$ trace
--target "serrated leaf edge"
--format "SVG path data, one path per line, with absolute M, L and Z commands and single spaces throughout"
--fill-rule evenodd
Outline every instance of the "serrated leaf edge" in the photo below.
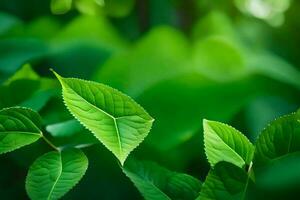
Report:
M 253 153 L 251 161 L 252 160 L 253 160 L 255 149 L 255 147 L 245 135 L 241 132 L 235 128 L 230 125 L 220 122 L 216 121 L 206 120 L 208 119 L 203 119 L 203 130 L 205 125 L 205 123 L 210 122 L 216 122 L 226 126 L 229 128 L 231 128 L 238 132 L 243 137 L 248 141 L 246 142 L 249 142 L 253 148 Z M 218 163 L 213 164 L 208 158 L 207 153 L 207 149 L 206 145 L 207 145 L 205 141 L 205 133 L 203 137 L 204 141 L 204 147 L 205 155 L 208 161 L 213 168 L 215 164 L 216 164 Z M 226 142 L 224 142 L 222 138 L 217 134 L 218 136 L 227 147 L 231 149 L 234 153 L 244 161 L 244 164 L 246 164 L 246 161 L 242 158 L 243 157 L 236 152 L 236 151 L 226 144 Z
M 99 83 L 98 84 L 102 85 L 109 88 L 122 94 L 136 103 L 139 108 L 140 108 L 152 119 L 148 121 L 151 123 L 151 126 L 149 130 L 143 138 L 141 138 L 141 140 L 131 151 L 124 155 L 123 159 L 119 159 L 113 152 L 109 147 L 102 142 L 100 140 L 92 130 L 91 130 L 84 124 L 73 114 L 69 108 L 66 103 L 66 101 L 63 95 L 63 90 L 62 92 L 63 102 L 67 109 L 76 120 L 88 130 L 92 133 L 93 133 L 94 137 L 102 144 L 111 152 L 117 157 L 121 164 L 123 166 L 126 160 L 130 153 L 136 149 L 144 140 L 147 136 L 149 132 L 150 132 L 152 128 L 152 124 L 155 120 L 154 118 L 150 116 L 146 110 L 139 104 L 135 101 L 129 96 L 120 91 L 105 84 Z M 63 77 L 58 74 L 52 69 L 49 69 L 53 72 L 60 82 L 62 87 L 64 88 L 63 84 L 62 83 L 62 79 L 64 79 Z M 95 82 L 87 80 L 76 78 L 67 78 L 73 80 L 78 80 L 83 81 L 89 83 L 96 83 L 98 82 Z M 121 118 L 119 117 L 117 118 L 116 118 L 111 115 L 107 113 L 110 117 L 111 116 L 116 122 L 116 119 Z M 102 109 L 96 108 L 100 110 Z M 120 116 L 122 117 L 126 117 L 124 116 Z M 91 104 L 88 102 L 87 102 L 87 103 Z M 106 113 L 107 112 L 103 111 L 104 112 Z M 116 129 L 118 129 L 117 126 Z
M 85 175 L 89 165 L 88 159 L 86 155 L 85 155 L 83 151 L 80 150 L 81 152 L 84 156 L 87 161 L 87 165 L 84 171 L 84 173 L 80 178 L 68 191 L 63 194 L 60 198 L 62 197 L 69 192 L 76 186 L 77 186 L 80 181 L 82 180 Z M 60 157 L 61 160 L 61 152 L 59 151 L 51 151 L 42 155 L 33 162 L 31 165 L 35 162 L 37 161 L 37 159 L 42 158 L 40 157 L 47 155 L 45 154 L 53 153 L 51 152 L 59 153 Z M 27 173 L 25 181 L 25 186 L 27 185 L 28 181 L 28 177 L 29 173 Z M 30 197 L 27 190 L 26 188 L 26 192 L 28 196 L 29 197 Z M 49 195 L 47 199 L 48 200 L 51 200 L 49 199 L 50 195 Z M 59 176 L 57 179 L 58 182 L 59 178 Z M 61 177 L 61 173 L 62 173 L 61 171 L 60 175 Z M 62 164 L 62 161 L 61 162 Z

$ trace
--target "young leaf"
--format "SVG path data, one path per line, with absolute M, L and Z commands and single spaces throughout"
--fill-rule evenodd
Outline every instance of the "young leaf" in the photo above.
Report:
M 251 180 L 245 171 L 234 165 L 230 163 L 224 162 L 219 162 L 209 173 L 205 181 L 201 190 L 200 195 L 196 200 L 222 200 L 226 199 L 235 200 L 240 200 L 245 199 L 247 192 L 249 184 Z
M 241 133 L 237 130 L 230 126 L 219 122 L 205 120 L 203 121 L 204 131 L 204 136 L 205 150 L 209 163 L 213 166 L 221 161 L 226 161 L 243 168 L 245 164 L 249 164 L 252 160 L 254 152 L 254 147 L 246 137 Z
M 38 113 L 26 108 L 15 107 L 11 108 L 4 109 L 0 111 L 0 154 L 9 152 L 17 149 L 26 145 L 28 145 L 36 141 L 41 137 L 42 137 L 42 133 L 40 129 L 41 125 L 41 119 Z
M 255 165 L 257 166 L 266 164 L 278 158 L 294 152 L 300 151 L 300 122 L 299 124 L 300 116 L 300 112 L 296 113 L 284 116 L 274 121 L 263 130 L 256 143 L 255 160 Z
M 141 143 L 147 135 L 151 128 L 153 122 L 153 118 L 139 105 L 129 97 L 122 93 L 108 86 L 99 83 L 71 78 L 63 78 L 54 72 L 61 84 L 63 89 L 63 97 L 66 105 L 70 112 L 86 127 L 118 158 L 122 165 L 131 151 Z
M 146 200 L 164 200 L 177 199 L 194 200 L 197 196 L 200 190 L 201 186 L 200 181 L 195 178 L 191 176 L 170 171 L 151 162 L 143 161 L 130 160 L 126 162 L 123 172 L 128 176 L 138 189 Z
M 88 166 L 88 162 L 87 158 L 81 150 L 77 149 L 70 149 L 65 151 L 59 152 L 51 152 L 44 155 L 37 159 L 30 168 L 26 180 L 26 190 L 29 196 L 33 200 L 52 200 L 61 198 L 64 195 L 78 183 L 85 173 Z

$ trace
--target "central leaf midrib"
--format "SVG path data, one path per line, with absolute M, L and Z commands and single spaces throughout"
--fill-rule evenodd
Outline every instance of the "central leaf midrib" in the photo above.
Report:
M 218 137 L 223 143 L 226 147 L 230 149 L 233 153 L 245 163 L 247 162 L 242 158 L 242 156 L 241 155 L 237 153 L 234 149 L 227 144 L 219 134 L 217 134 L 217 133 L 212 127 L 211 129 Z
M 26 116 L 22 114 L 21 115 L 23 119 L 24 119 L 35 128 L 35 129 L 40 131 L 40 127 L 39 129 L 36 124 L 33 122 Z M 23 121 L 22 121 L 18 118 L 14 116 L 4 115 L 6 114 L 0 114 L 0 116 L 1 116 L 13 119 L 20 122 L 27 127 L 24 123 Z M 38 133 L 42 134 L 41 132 Z
M 119 152 L 120 156 L 122 151 L 123 152 L 122 148 L 121 137 L 119 131 L 118 124 L 117 126 L 117 121 L 115 120 L 119 119 L 110 114 L 106 112 L 100 108 L 90 102 L 77 93 L 75 90 L 70 87 L 69 87 L 76 95 L 88 104 L 90 105 L 97 110 L 103 113 L 109 117 L 113 119 L 115 127 L 116 133 L 118 139 L 119 147 Z
M 61 177 L 63 169 L 62 164 L 62 157 L 60 152 L 59 154 L 59 162 L 60 160 L 59 164 L 60 162 L 59 174 L 52 187 L 47 198 L 47 200 L 48 200 L 52 199 L 49 197 L 51 197 L 56 185 L 57 185 L 58 182 L 60 177 Z

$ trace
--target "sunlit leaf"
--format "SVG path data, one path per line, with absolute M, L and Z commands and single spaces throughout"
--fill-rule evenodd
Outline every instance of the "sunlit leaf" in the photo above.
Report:
M 205 120 L 203 121 L 204 131 L 204 138 L 205 150 L 208 160 L 212 167 L 216 165 L 219 162 L 224 161 L 229 162 L 235 165 L 243 168 L 246 164 L 250 164 L 252 160 L 254 152 L 254 147 L 249 141 L 242 133 L 230 126 L 219 122 Z
M 70 112 L 104 144 L 119 160 L 123 164 L 130 152 L 140 144 L 147 135 L 151 128 L 153 121 L 152 117 L 139 105 L 126 95 L 108 86 L 94 82 L 71 78 L 64 78 L 55 73 L 61 84 L 63 89 L 63 97 L 66 105 Z

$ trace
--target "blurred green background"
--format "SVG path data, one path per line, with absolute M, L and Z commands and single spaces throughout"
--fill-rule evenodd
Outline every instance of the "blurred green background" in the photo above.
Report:
M 275 118 L 294 111 L 300 107 L 300 57 L 299 53 L 300 37 L 300 2 L 289 0 L 106 0 L 62 0 L 58 3 L 54 0 L 0 0 L 0 108 L 18 105 L 32 108 L 42 115 L 44 122 L 44 131 L 56 145 L 68 144 L 73 145 L 87 144 L 95 142 L 94 138 L 74 120 L 63 105 L 60 87 L 48 68 L 53 68 L 63 76 L 83 78 L 107 84 L 131 96 L 156 119 L 152 130 L 146 140 L 132 153 L 140 159 L 155 161 L 171 170 L 188 173 L 204 181 L 209 168 L 203 149 L 202 119 L 207 119 L 220 121 L 230 124 L 243 132 L 254 142 L 262 128 Z M 141 199 L 140 195 L 128 178 L 123 174 L 116 160 L 100 143 L 84 149 L 90 161 L 88 172 L 78 186 L 62 199 Z M 1 199 L 27 199 L 24 182 L 28 168 L 37 157 L 50 150 L 41 140 L 40 142 L 9 154 L 0 156 L 0 189 Z

